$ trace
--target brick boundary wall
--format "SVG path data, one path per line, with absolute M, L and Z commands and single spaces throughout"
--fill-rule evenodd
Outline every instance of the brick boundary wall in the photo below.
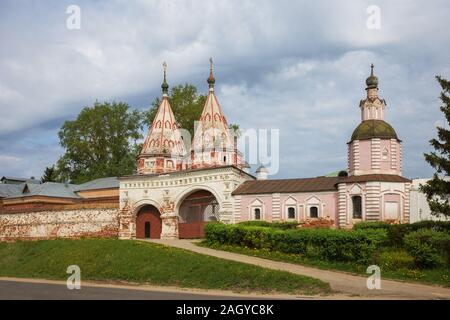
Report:
M 20 212 L 12 213 L 4 211 L 0 212 L 0 241 L 29 240 L 64 238 L 97 237 L 118 237 L 119 224 L 118 217 L 119 209 L 110 207 L 108 208 L 81 208 L 70 210 L 51 210 L 35 212 Z

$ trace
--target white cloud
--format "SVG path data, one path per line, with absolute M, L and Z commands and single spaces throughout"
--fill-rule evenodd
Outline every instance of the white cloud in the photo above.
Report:
M 380 94 L 388 101 L 387 120 L 395 126 L 405 145 L 405 173 L 411 175 L 426 175 L 430 172 L 421 154 L 428 149 L 427 142 L 435 133 L 434 122 L 441 118 L 437 98 L 439 89 L 434 79 L 434 74 L 450 75 L 449 52 L 450 38 L 445 32 L 450 8 L 445 0 L 420 5 L 409 1 L 379 1 L 382 22 L 380 31 L 366 28 L 367 8 L 372 1 L 321 2 L 299 1 L 136 1 L 116 1 L 103 2 L 80 1 L 82 30 L 67 30 L 65 8 L 71 3 L 62 1 L 55 4 L 38 3 L 32 6 L 25 2 L 1 2 L 0 37 L 0 154 L 21 154 L 5 142 L 12 136 L 19 136 L 18 144 L 29 138 L 36 145 L 55 140 L 60 120 L 74 117 L 84 105 L 90 104 L 96 99 L 132 100 L 139 106 L 147 106 L 160 89 L 162 60 L 169 63 L 169 81 L 171 85 L 188 81 L 199 85 L 199 91 L 205 92 L 209 56 L 215 57 L 217 86 L 221 103 L 230 121 L 245 127 L 282 128 L 282 158 L 287 161 L 280 174 L 284 176 L 316 175 L 345 166 L 346 141 L 359 120 L 358 102 L 364 95 L 364 84 L 370 62 L 375 63 L 380 82 Z M 46 163 L 35 157 L 23 159 L 23 167 L 7 169 L 19 173 L 26 167 L 38 176 Z M 54 160 L 60 150 L 56 147 L 47 163 Z M 34 151 L 43 154 L 42 148 Z

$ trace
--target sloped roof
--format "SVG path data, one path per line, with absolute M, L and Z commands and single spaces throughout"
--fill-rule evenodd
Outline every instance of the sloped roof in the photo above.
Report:
M 104 178 L 100 178 L 75 186 L 75 191 L 82 191 L 91 190 L 104 189 L 119 188 L 119 181 L 117 177 L 108 177 Z
M 59 183 L 51 182 L 47 182 L 42 184 L 36 185 L 38 184 L 26 184 L 22 185 L 21 193 L 17 195 L 13 195 L 13 197 L 36 196 L 61 197 L 66 198 L 80 198 L 75 192 L 76 185 L 70 184 Z M 26 190 L 28 192 L 23 192 Z
M 398 175 L 386 174 L 366 174 L 368 175 L 353 176 L 345 177 L 345 179 L 343 179 L 343 182 L 351 183 L 354 182 L 367 182 L 372 181 L 393 182 L 411 182 L 411 180 L 404 177 Z
M 199 122 L 194 134 L 193 143 L 193 150 L 201 152 L 204 150 L 213 150 L 217 148 L 226 148 L 229 150 L 234 150 L 234 144 L 231 136 L 230 136 L 228 124 L 220 105 L 215 95 L 214 90 L 210 89 L 208 96 L 207 96 Z
M 28 182 L 26 183 L 30 183 L 39 184 L 40 182 L 39 180 L 28 178 L 23 178 L 7 176 L 3 176 L 0 180 L 3 181 L 16 181 L 19 183 L 17 184 Z
M 366 175 L 345 177 L 324 177 L 324 176 L 312 178 L 286 179 L 260 180 L 247 181 L 240 185 L 236 190 L 232 192 L 232 195 L 258 194 L 281 193 L 310 192 L 330 191 L 334 191 L 338 188 L 335 186 L 339 183 L 349 183 L 374 181 L 387 182 L 411 182 L 411 180 L 397 175 L 383 174 L 370 174 Z
M 40 184 L 32 183 L 10 184 L 0 184 L 0 198 L 15 198 L 19 197 L 42 196 L 62 198 L 82 198 L 76 193 L 79 191 L 103 189 L 119 188 L 119 181 L 117 177 L 108 177 L 106 178 L 100 178 L 79 185 L 51 182 L 47 182 Z
M 343 178 L 335 177 L 318 177 L 314 178 L 288 179 L 260 180 L 247 181 L 240 185 L 232 194 L 234 195 L 253 194 L 276 193 L 308 192 L 313 191 L 313 192 L 322 191 L 329 191 L 336 190 L 335 185 Z
M 163 154 L 181 157 L 185 156 L 186 154 L 184 143 L 173 112 L 169 102 L 169 98 L 165 94 L 158 108 L 157 113 L 148 132 L 148 134 L 144 142 L 141 155 L 159 155 Z
M 4 198 L 9 197 L 13 195 L 20 194 L 22 190 L 23 186 L 23 184 L 6 184 L 0 183 L 0 198 Z

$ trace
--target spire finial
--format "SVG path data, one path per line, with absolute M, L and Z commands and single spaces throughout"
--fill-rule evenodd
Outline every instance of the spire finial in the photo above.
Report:
M 208 79 L 207 80 L 207 81 L 209 85 L 210 91 L 213 91 L 214 89 L 215 79 L 213 73 L 213 59 L 211 56 L 209 60 L 210 64 L 210 74 Z
M 367 86 L 366 90 L 371 89 L 379 88 L 378 87 L 378 79 L 374 74 L 374 65 L 372 62 L 371 67 L 371 72 L 370 76 L 366 79 L 366 84 Z
M 163 69 L 164 77 L 163 82 L 161 86 L 163 94 L 163 96 L 167 96 L 168 92 L 169 86 L 166 80 L 167 63 L 164 61 L 162 65 L 163 65 Z

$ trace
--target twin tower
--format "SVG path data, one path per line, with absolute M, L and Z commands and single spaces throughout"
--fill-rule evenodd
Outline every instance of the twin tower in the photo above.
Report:
M 209 86 L 209 92 L 201 115 L 195 130 L 190 150 L 188 150 L 178 123 L 175 118 L 170 104 L 168 92 L 169 88 L 166 77 L 167 66 L 164 62 L 164 79 L 162 85 L 162 99 L 143 145 L 142 150 L 137 160 L 137 168 L 138 174 L 158 174 L 184 170 L 232 165 L 242 169 L 248 167 L 237 148 L 236 138 L 232 135 L 227 122 L 214 91 L 215 79 L 213 73 L 213 62 L 211 57 L 210 62 L 210 72 L 207 82 Z
M 246 170 L 248 166 L 242 155 L 237 149 L 236 139 L 230 130 L 214 91 L 215 79 L 213 73 L 213 62 L 210 58 L 210 72 L 207 82 L 209 86 L 209 92 L 192 141 L 191 147 L 187 150 L 186 144 L 169 102 L 168 90 L 169 86 L 166 80 L 166 72 L 167 66 L 164 62 L 164 80 L 162 84 L 162 99 L 137 161 L 138 174 L 158 174 L 191 169 L 197 169 L 230 165 Z M 360 101 L 361 122 L 354 131 L 348 144 L 348 176 L 364 176 L 378 174 L 401 175 L 402 156 L 401 143 L 394 129 L 384 119 L 386 101 L 378 97 L 378 78 L 374 75 L 372 63 L 370 76 L 366 80 L 367 97 Z

